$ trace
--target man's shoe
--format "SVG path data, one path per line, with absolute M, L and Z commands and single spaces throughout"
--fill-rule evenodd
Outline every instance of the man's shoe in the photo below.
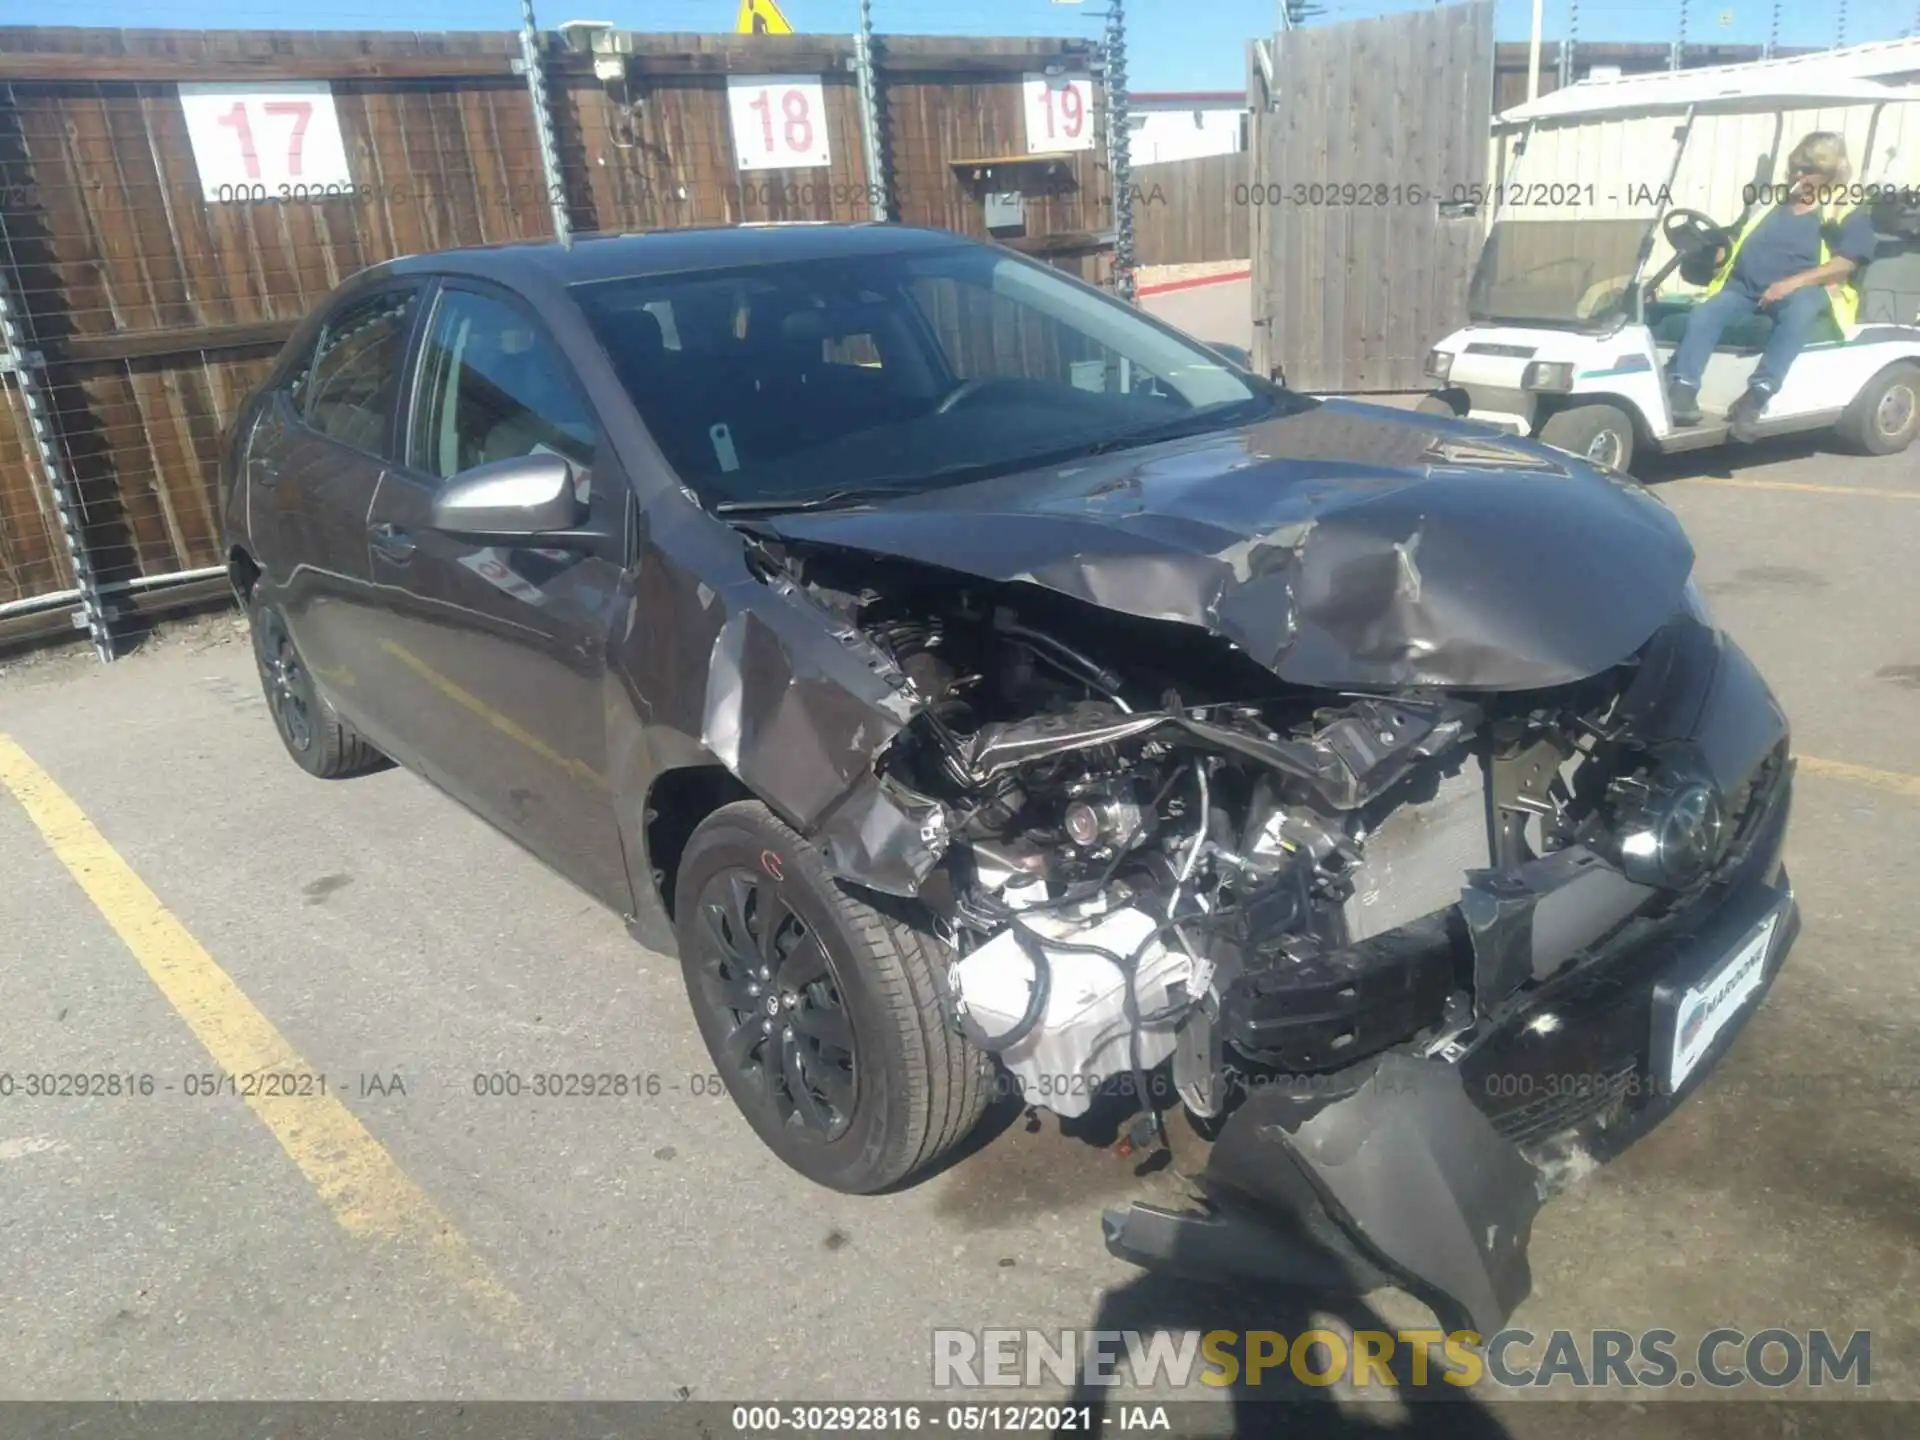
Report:
M 1703 416 L 1698 404 L 1698 387 L 1679 381 L 1670 382 L 1668 394 L 1670 411 L 1673 423 L 1677 426 L 1695 426 L 1701 423 Z
M 1773 394 L 1771 388 L 1763 384 L 1753 384 L 1746 390 L 1729 411 L 1729 426 L 1731 438 L 1740 443 L 1750 443 L 1757 438 L 1756 429 L 1762 414 Z

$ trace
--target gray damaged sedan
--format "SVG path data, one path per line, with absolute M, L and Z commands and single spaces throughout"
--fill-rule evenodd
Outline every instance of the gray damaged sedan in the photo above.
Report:
M 1073 279 L 1000 249 L 912 228 L 806 226 L 679 232 L 421 255 L 357 275 L 307 321 L 237 420 L 222 481 L 226 545 L 277 727 L 296 763 L 328 778 L 399 763 L 432 781 L 625 917 L 638 940 L 679 954 L 700 1032 L 743 1115 L 784 1162 L 825 1187 L 871 1193 L 924 1173 L 963 1142 L 997 1092 L 1074 1117 L 1099 1104 L 1183 1109 L 1210 1148 L 1191 1206 L 1109 1212 L 1106 1243 L 1130 1260 L 1254 1281 L 1407 1287 L 1450 1323 L 1492 1332 L 1527 1292 L 1530 1221 L 1564 1176 L 1615 1151 L 1685 1097 L 1766 993 L 1799 923 L 1781 856 L 1792 772 L 1785 719 L 1759 674 L 1701 606 L 1688 541 L 1664 505 L 1622 475 L 1471 423 L 1293 394 Z

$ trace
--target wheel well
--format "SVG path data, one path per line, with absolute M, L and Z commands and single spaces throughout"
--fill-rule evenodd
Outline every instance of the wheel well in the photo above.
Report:
M 1588 406 L 1603 405 L 1610 406 L 1622 412 L 1628 420 L 1633 432 L 1636 449 L 1649 447 L 1653 441 L 1649 423 L 1637 404 L 1622 395 L 1612 392 L 1581 392 L 1576 394 L 1556 395 L 1551 398 L 1551 403 L 1543 403 L 1536 419 L 1534 432 L 1536 436 L 1550 418 L 1561 413 Z
M 1891 372 L 1898 370 L 1908 370 L 1920 376 L 1920 355 L 1898 357 L 1889 361 L 1871 374 L 1858 393 L 1864 394 L 1867 389 L 1884 379 Z
M 656 891 L 667 914 L 671 919 L 678 866 L 693 832 L 708 815 L 734 801 L 754 798 L 745 784 L 722 766 L 692 766 L 668 771 L 656 779 L 647 795 L 644 826 L 646 854 Z
M 235 594 L 243 606 L 249 601 L 253 587 L 261 576 L 260 568 L 242 547 L 234 546 L 228 555 L 227 566 L 230 583 Z

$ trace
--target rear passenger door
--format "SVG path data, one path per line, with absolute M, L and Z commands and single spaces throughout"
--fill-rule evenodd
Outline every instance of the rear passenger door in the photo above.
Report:
M 402 460 L 388 469 L 368 514 L 364 539 L 377 606 L 351 640 L 356 664 L 379 676 L 378 718 L 436 782 L 607 903 L 626 909 L 630 899 L 606 774 L 604 650 L 624 560 L 627 483 L 616 466 L 566 355 L 537 315 L 512 293 L 473 280 L 447 280 L 439 287 L 421 336 Z M 431 506 L 442 485 L 477 466 L 539 453 L 556 454 L 571 464 L 595 544 L 576 548 L 479 544 L 434 529 Z
M 358 723 L 366 712 L 366 675 L 347 662 L 349 617 L 367 601 L 366 517 L 396 443 L 396 419 L 411 331 L 422 292 L 418 283 L 397 283 L 345 299 L 322 326 L 313 351 L 293 372 L 274 404 L 281 425 L 272 445 L 255 444 L 248 463 L 255 530 L 272 539 L 262 550 L 268 580 L 302 659 L 348 718 Z

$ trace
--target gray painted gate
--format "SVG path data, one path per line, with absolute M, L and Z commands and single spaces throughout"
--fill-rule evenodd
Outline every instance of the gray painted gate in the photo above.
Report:
M 1270 79 L 1258 63 L 1252 69 L 1251 185 L 1255 363 L 1283 370 L 1289 385 L 1313 391 L 1386 391 L 1424 388 L 1422 360 L 1433 342 L 1464 321 L 1467 286 L 1485 228 L 1473 201 L 1487 180 L 1494 61 L 1493 0 L 1475 0 L 1398 15 L 1285 32 L 1276 38 Z

